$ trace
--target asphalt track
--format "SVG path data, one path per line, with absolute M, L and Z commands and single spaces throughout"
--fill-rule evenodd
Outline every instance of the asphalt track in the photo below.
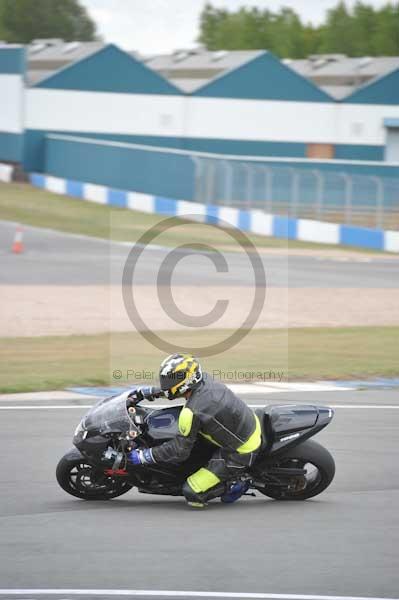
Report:
M 398 458 L 399 395 L 397 391 L 380 391 L 267 394 L 267 403 L 308 402 L 336 406 L 336 415 L 331 425 L 316 438 L 332 451 L 337 463 L 336 478 L 330 488 L 319 497 L 303 503 L 284 503 L 258 497 L 246 497 L 236 504 L 227 507 L 215 501 L 206 511 L 192 512 L 180 498 L 154 497 L 131 492 L 121 498 L 108 502 L 87 503 L 68 496 L 57 486 L 54 477 L 56 462 L 70 446 L 73 430 L 86 409 L 78 404 L 88 404 L 88 398 L 63 403 L 67 408 L 47 408 L 56 402 L 35 400 L 25 409 L 8 409 L 10 402 L 0 402 L 0 468 L 1 490 L 0 513 L 0 589 L 31 590 L 19 598 L 34 599 L 52 597 L 33 591 L 39 589 L 99 590 L 98 595 L 60 592 L 56 598 L 112 598 L 104 590 L 172 590 L 170 597 L 177 597 L 175 590 L 192 590 L 203 593 L 201 597 L 212 598 L 216 591 L 231 599 L 234 593 L 263 594 L 268 598 L 281 593 L 279 600 L 285 600 L 290 593 L 307 600 L 314 596 L 399 598 L 399 506 Z M 258 394 L 245 397 L 249 404 L 264 404 L 266 399 Z M 135 597 L 162 598 L 161 593 L 137 593 Z M 16 597 L 4 592 L 0 597 Z M 28 405 L 21 401 L 13 407 Z
M 10 222 L 0 222 L 0 282 L 4 284 L 39 285 L 91 285 L 119 283 L 127 256 L 131 248 L 129 244 L 113 243 L 103 240 L 25 226 L 24 241 L 26 249 L 23 262 L 10 252 L 16 225 Z M 350 258 L 295 255 L 287 255 L 282 248 L 281 254 L 260 254 L 267 276 L 267 285 L 272 287 L 347 288 L 399 288 L 399 260 L 375 255 L 364 256 L 353 253 Z M 227 272 L 218 272 L 207 257 L 197 255 L 195 250 L 189 258 L 184 258 L 177 264 L 173 278 L 173 285 L 229 285 L 254 286 L 254 275 L 247 257 L 241 253 L 223 251 L 227 264 Z M 172 249 L 155 248 L 145 250 L 137 266 L 133 285 L 147 285 L 155 282 L 162 262 Z

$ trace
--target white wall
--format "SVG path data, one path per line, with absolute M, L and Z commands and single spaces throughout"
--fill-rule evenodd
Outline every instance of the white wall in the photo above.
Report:
M 380 145 L 385 145 L 386 139 L 386 130 L 384 126 L 384 118 L 399 118 L 399 105 L 378 105 L 356 104 L 337 104 L 338 111 L 337 128 L 336 134 L 341 144 L 357 144 Z
M 189 137 L 253 140 L 257 141 L 266 140 L 282 142 L 308 142 L 331 143 L 335 135 L 335 117 L 336 105 L 332 103 L 315 103 L 272 101 L 226 99 L 212 98 L 191 98 L 188 109 L 187 128 Z
M 188 136 L 193 137 L 252 140 L 266 140 L 282 142 L 296 142 L 371 145 L 384 145 L 386 133 L 383 122 L 386 117 L 399 118 L 399 106 L 326 103 L 240 100 L 205 98 L 192 98 L 189 102 L 187 124 Z
M 24 96 L 24 90 L 22 76 L 15 74 L 0 74 L 0 132 L 15 133 L 22 133 L 24 128 L 23 102 Z
M 180 137 L 183 132 L 184 98 L 175 96 L 147 95 L 136 95 L 98 92 L 88 92 L 32 88 L 27 90 L 27 104 L 26 125 L 27 129 L 42 129 L 83 132 L 134 135 L 154 135 Z
M 371 145 L 385 145 L 384 117 L 399 118 L 399 106 L 271 101 L 184 97 L 156 95 L 139 95 L 61 90 L 37 89 L 27 89 L 26 128 L 88 133 L 99 133 L 241 140 L 311 143 Z M 11 123 L 21 132 L 17 106 L 11 99 L 18 96 L 18 76 L 0 76 L 9 79 L 5 88 L 10 100 L 2 103 L 8 112 L 0 111 L 0 131 L 4 122 Z

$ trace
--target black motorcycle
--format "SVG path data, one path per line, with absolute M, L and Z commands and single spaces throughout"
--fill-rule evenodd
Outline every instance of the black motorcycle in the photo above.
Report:
M 131 390 L 103 400 L 92 407 L 76 428 L 73 440 L 75 448 L 69 451 L 58 463 L 56 474 L 58 483 L 68 493 L 84 500 L 107 500 L 123 495 L 135 486 L 140 493 L 182 496 L 181 486 L 187 477 L 206 464 L 215 450 L 215 446 L 200 435 L 188 460 L 180 464 L 169 463 L 141 466 L 135 466 L 127 460 L 128 451 L 137 447 L 148 447 L 160 444 L 176 436 L 178 432 L 178 420 L 182 405 L 157 408 L 141 404 Z M 262 427 L 262 446 L 253 464 L 240 479 L 248 482 L 251 489 L 272 498 L 282 500 L 304 500 L 318 495 L 330 485 L 335 473 L 335 464 L 332 456 L 323 446 L 309 439 L 329 424 L 334 416 L 331 408 L 308 405 L 275 405 L 255 410 Z M 160 395 L 161 391 L 153 387 L 153 393 Z

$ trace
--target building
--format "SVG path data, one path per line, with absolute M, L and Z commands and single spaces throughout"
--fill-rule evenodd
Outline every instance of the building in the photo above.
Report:
M 295 70 L 296 72 L 310 80 L 336 99 L 341 100 L 355 92 L 358 88 L 375 80 L 399 68 L 399 57 L 366 57 L 352 58 L 339 54 L 333 54 L 331 55 L 315 55 L 303 60 L 294 60 L 286 59 L 283 62 Z
M 285 59 L 281 61 L 299 74 L 318 86 L 327 93 L 337 99 L 342 99 L 354 92 L 357 88 L 378 78 L 399 67 L 399 57 L 370 57 L 350 58 L 342 54 L 311 55 L 305 59 Z M 257 57 L 261 51 L 224 51 L 210 52 L 202 48 L 191 50 L 181 50 L 168 55 L 161 55 L 146 59 L 146 64 L 164 76 L 171 80 L 185 91 L 191 93 L 212 79 L 219 76 L 226 71 L 239 68 L 243 63 L 250 61 Z
M 399 67 L 399 57 L 368 57 L 350 58 L 343 54 L 310 55 L 307 59 L 284 59 L 282 62 L 303 77 L 315 84 L 335 99 L 341 100 L 350 95 L 358 88 L 389 73 Z M 136 52 L 129 52 L 133 57 L 141 60 L 150 68 L 169 80 L 184 92 L 191 94 L 215 78 L 229 71 L 234 70 L 259 56 L 264 50 L 222 51 L 211 52 L 201 47 L 193 49 L 176 51 L 170 54 L 145 57 Z M 65 42 L 60 39 L 36 39 L 28 47 L 27 60 L 28 64 L 27 77 L 29 85 L 33 85 L 57 71 L 100 50 L 105 44 L 101 42 Z
M 27 49 L 6 44 L 0 47 L 1 92 L 7 111 L 3 111 L 0 130 L 4 143 L 0 159 L 23 162 L 27 170 L 44 170 L 45 149 L 49 136 L 58 135 L 78 136 L 112 142 L 171 148 L 184 151 L 308 160 L 324 160 L 327 168 L 342 168 L 344 161 L 371 162 L 399 162 L 399 67 L 395 59 L 349 59 L 340 55 L 312 57 L 305 61 L 281 61 L 268 51 L 210 52 L 200 49 L 176 52 L 169 56 L 143 57 L 100 42 L 86 43 L 56 40 L 36 40 Z M 331 88 L 340 88 L 340 94 L 331 94 Z M 344 89 L 350 94 L 339 99 Z
M 27 48 L 27 84 L 33 85 L 53 74 L 54 72 L 88 56 L 102 48 L 105 44 L 101 42 L 65 42 L 61 39 L 54 38 L 50 39 L 38 39 L 33 41 Z

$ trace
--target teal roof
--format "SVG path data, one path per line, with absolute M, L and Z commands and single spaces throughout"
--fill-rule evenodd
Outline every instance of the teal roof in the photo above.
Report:
M 6 45 L 1 47 L 0 48 L 0 74 L 19 74 L 24 75 L 25 71 L 25 49 L 23 46 L 11 45 Z
M 222 74 L 195 91 L 194 96 L 268 100 L 277 100 L 315 102 L 334 102 L 333 98 L 328 95 L 314 84 L 294 71 L 283 63 L 271 53 L 265 51 L 260 55 L 238 67 Z
M 137 60 L 117 47 L 111 44 L 84 58 L 60 70 L 38 83 L 33 87 L 56 89 L 90 91 L 138 94 L 158 94 L 181 95 L 180 91 L 172 84 Z
M 399 105 L 399 69 L 395 69 L 389 73 L 378 78 L 364 85 L 348 96 L 343 99 L 343 102 L 348 103 L 356 103 L 388 105 Z

